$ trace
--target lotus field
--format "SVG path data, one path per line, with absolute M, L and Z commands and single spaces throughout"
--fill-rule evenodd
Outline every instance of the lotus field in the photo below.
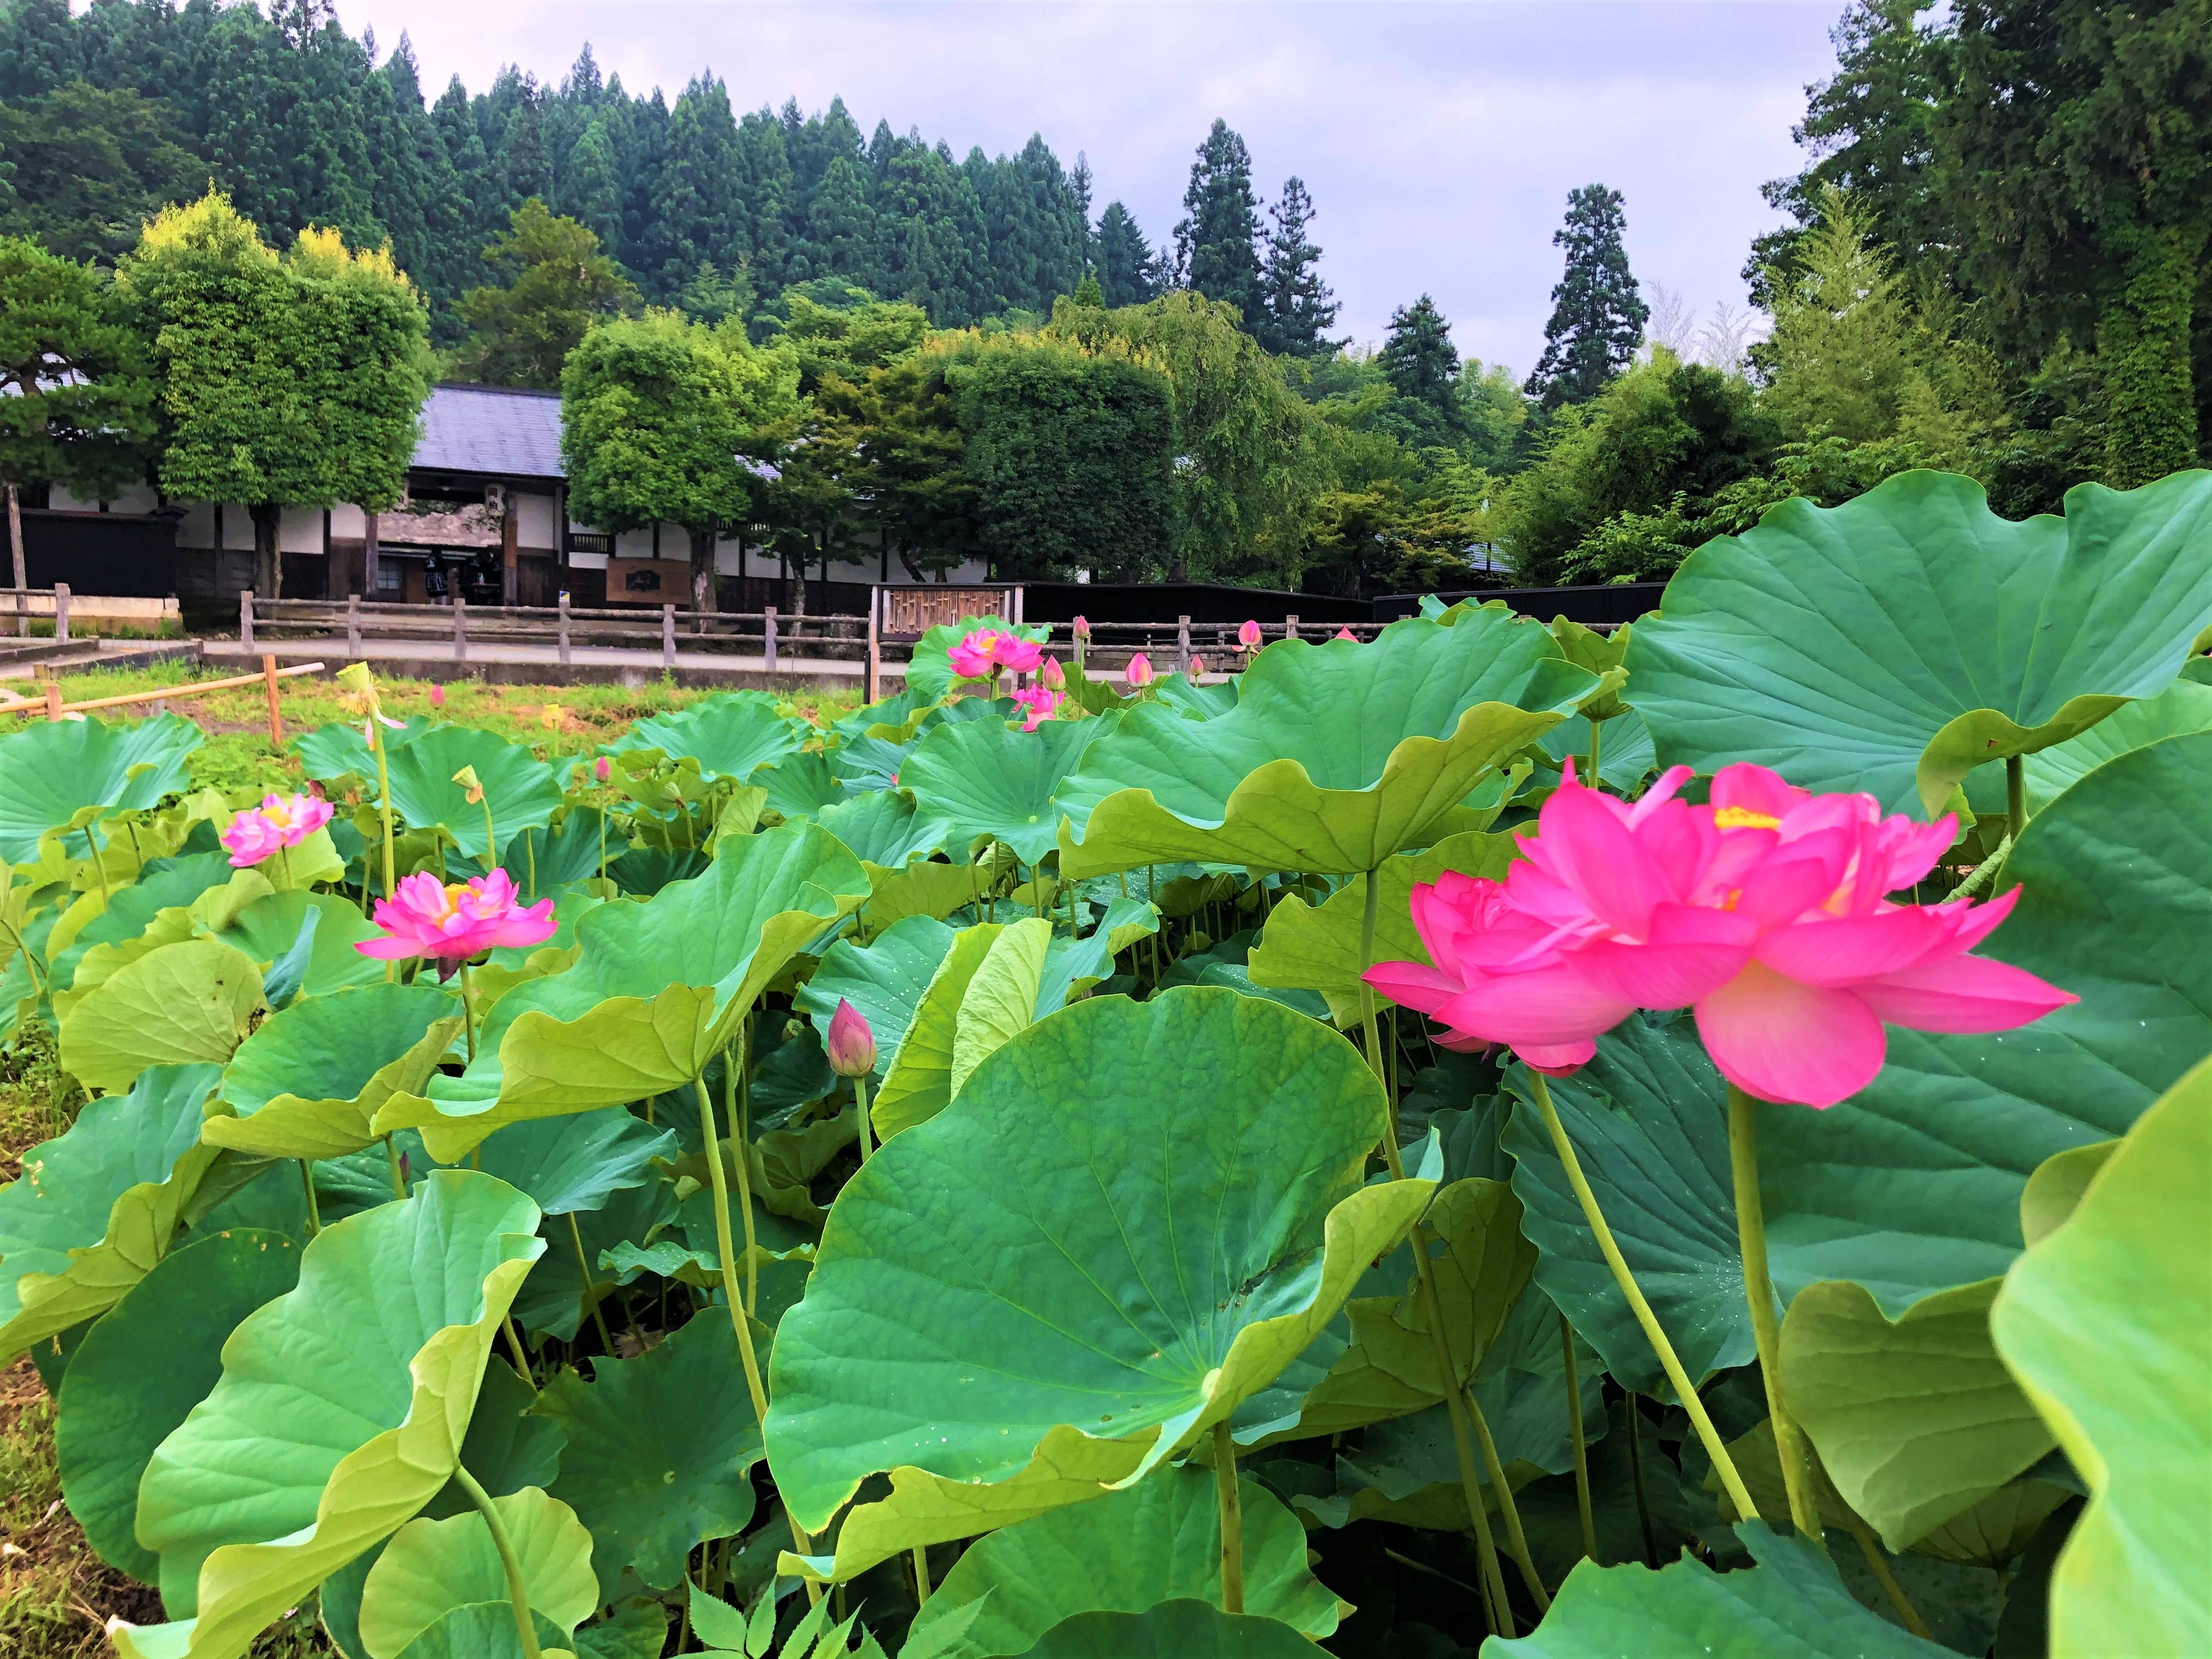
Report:
M 315 793 L 252 800 L 185 793 L 186 722 L 37 724 L 0 738 L 1 939 L 12 1042 L 49 1041 L 90 1101 L 0 1194 L 0 1358 L 31 1354 L 53 1394 L 64 1497 L 102 1559 L 157 1591 L 168 1622 L 110 1626 L 123 1656 L 232 1659 L 303 1611 L 351 1659 L 532 1655 L 1247 1656 L 2136 1656 L 2212 1650 L 2212 473 L 2075 490 L 2063 519 L 2001 521 L 1966 479 L 1913 472 L 1832 511 L 1795 501 L 1690 557 L 1656 615 L 1610 635 L 1462 605 L 1393 624 L 1375 641 L 1249 643 L 1233 680 L 1085 672 L 1082 638 L 976 620 L 926 637 L 902 693 L 818 729 L 745 692 L 644 720 L 599 757 L 554 766 L 484 731 L 387 719 L 364 669 L 345 671 L 356 715 L 296 741 Z

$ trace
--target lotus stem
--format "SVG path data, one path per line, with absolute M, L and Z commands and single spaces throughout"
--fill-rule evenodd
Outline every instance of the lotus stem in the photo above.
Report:
M 769 1404 L 737 1276 L 727 1176 L 722 1163 L 722 1149 L 710 1097 L 701 1078 L 695 1077 L 693 1083 L 700 1112 L 703 1144 L 709 1171 L 720 1272 L 732 1327 L 738 1340 L 750 1397 L 759 1422 L 764 1423 Z M 745 1168 L 743 1148 L 733 1148 L 744 1204 L 750 1209 L 749 1176 Z
M 595 1294 L 591 1267 L 580 1234 L 580 1229 L 574 1211 L 568 1212 L 568 1229 L 583 1279 L 585 1301 L 601 1340 L 605 1352 L 611 1356 L 615 1354 L 616 1347 Z
M 1590 741 L 1589 755 L 1589 776 L 1586 781 L 1589 787 L 1595 788 L 1600 786 L 1601 773 L 1600 767 L 1601 730 L 1601 722 L 1593 718 L 1590 721 Z
M 289 860 L 289 848 L 279 846 L 278 854 L 285 885 L 288 890 L 295 884 Z
M 2027 822 L 2024 782 L 2024 761 L 2022 757 L 2016 755 L 2007 757 L 2005 763 L 2008 825 L 2008 834 L 2016 844 Z
M 380 708 L 373 692 L 369 697 L 368 722 L 377 770 L 379 790 L 379 808 L 381 822 L 385 898 L 392 899 L 396 888 L 393 818 L 389 787 L 386 749 L 381 735 Z
M 1607 1224 L 1556 1109 L 1543 1074 L 1529 1067 L 1528 1073 L 1534 1098 L 1565 1172 L 1606 1262 L 1674 1389 L 1741 1519 L 1757 1520 L 1759 1515 L 1719 1434 L 1673 1346 L 1640 1290 Z
M 872 1138 L 868 1104 L 867 1079 L 865 1073 L 853 1079 L 857 1109 L 857 1123 L 860 1163 L 864 1165 L 870 1155 Z
M 1924 1640 L 1933 1641 L 1932 1634 L 1889 1565 L 1888 1559 L 1878 1546 L 1866 1522 L 1854 1511 L 1849 1511 L 1848 1527 L 1858 1543 L 1869 1567 L 1909 1631 Z
M 392 1133 L 388 1133 L 382 1138 L 396 1199 L 404 1200 L 408 1194 L 401 1159 Z
M 467 1060 L 471 1065 L 477 1057 L 477 1041 L 475 1012 L 473 1006 L 471 967 L 467 959 L 464 958 L 459 968 Z
M 301 1174 L 306 1207 L 306 1219 L 310 1238 L 319 1235 L 320 1229 L 318 1202 L 313 1183 L 311 1160 L 302 1158 L 298 1161 Z
M 498 861 L 498 851 L 494 828 L 494 821 L 487 792 L 480 803 L 483 807 L 487 835 L 487 852 L 485 860 L 484 872 L 487 876 Z
M 745 1312 L 750 1317 L 757 1308 L 757 1261 L 756 1224 L 750 1196 L 749 1170 L 744 1157 L 748 1138 L 749 1079 L 745 1067 L 751 1014 L 750 1010 L 740 1023 L 738 1042 L 725 1051 L 725 1111 L 731 1122 L 743 1198 L 741 1224 L 745 1243 L 746 1277 Z
M 1470 1387 L 1462 1390 L 1471 1424 L 1480 1449 L 1493 1490 L 1497 1493 L 1511 1551 L 1519 1571 L 1538 1607 L 1540 1616 L 1549 1609 L 1551 1600 L 1533 1561 L 1516 1501 L 1495 1443 Z
M 521 1647 L 526 1659 L 541 1659 L 541 1651 L 535 1630 L 522 1568 L 512 1540 L 490 1496 L 470 1472 L 457 1461 L 453 1471 L 453 1479 L 464 1488 L 486 1523 L 504 1570 Z
M 1379 902 L 1379 882 L 1375 870 L 1366 872 L 1359 957 L 1361 966 L 1360 989 L 1361 1014 L 1368 1059 L 1378 1079 L 1385 1086 L 1388 1109 L 1384 1145 L 1386 1158 L 1395 1178 L 1403 1178 L 1397 1153 L 1397 1103 L 1395 1096 L 1388 1095 L 1388 1080 L 1382 1059 L 1373 989 L 1366 981 L 1365 974 L 1373 965 L 1373 949 Z
M 1213 1425 L 1213 1457 L 1219 1513 L 1222 1604 L 1224 1613 L 1239 1616 L 1244 1613 L 1243 1556 L 1240 1492 L 1236 1468 L 1236 1449 L 1226 1418 Z
M 926 1603 L 932 1592 L 926 1546 L 917 1544 L 913 1547 L 910 1553 L 915 1577 L 917 1590 L 917 1609 Z
M 1574 1464 L 1577 1506 L 1585 1556 L 1601 1565 L 1596 1545 L 1586 1442 L 1572 1328 L 1564 1313 L 1559 1317 Z
M 535 852 L 536 842 L 534 837 L 526 835 L 525 841 L 528 877 L 528 902 L 535 902 L 537 896 L 537 880 Z
M 1729 1152 L 1744 1282 L 1775 1441 L 1793 1525 L 1802 1536 L 1825 1553 L 1826 1547 L 1805 1442 L 1787 1407 L 1778 1348 L 1779 1333 L 1771 1278 L 1758 1172 L 1756 1103 L 1732 1082 L 1728 1086 Z

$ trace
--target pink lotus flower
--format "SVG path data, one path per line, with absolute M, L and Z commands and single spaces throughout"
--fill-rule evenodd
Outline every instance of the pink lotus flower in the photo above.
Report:
M 830 1021 L 825 1045 L 828 1060 L 834 1073 L 848 1078 L 859 1078 L 872 1073 L 878 1055 L 871 1026 L 848 1000 L 841 999 Z
M 611 775 L 611 763 L 609 757 L 603 755 L 596 758 L 592 767 L 592 775 L 597 782 L 603 784 L 607 782 Z
M 1042 646 L 1005 630 L 981 628 L 971 632 L 949 651 L 949 659 L 957 677 L 969 679 L 988 679 L 1001 672 L 1029 672 L 1036 671 L 1042 657 Z
M 373 919 L 385 936 L 357 943 L 356 948 L 364 955 L 385 960 L 426 957 L 446 962 L 467 960 L 491 948 L 535 945 L 550 938 L 556 929 L 551 897 L 526 908 L 518 903 L 513 882 L 504 869 L 497 869 L 465 883 L 441 884 L 434 874 L 424 871 L 401 879 L 392 898 L 378 902 Z
M 445 706 L 446 701 L 445 689 L 441 684 L 434 684 L 431 687 L 429 694 L 429 702 L 434 708 L 441 708 Z
M 1042 659 L 1042 647 L 1039 642 L 1010 634 L 1001 635 L 994 654 L 1000 668 L 1020 673 L 1037 672 Z
M 1060 694 L 1045 686 L 1040 685 L 1016 691 L 1012 700 L 1024 709 L 1024 732 L 1034 732 L 1039 725 L 1055 717 L 1062 699 Z
M 1413 890 L 1412 917 L 1435 964 L 1380 963 L 1365 976 L 1381 993 L 1442 1021 L 1454 1046 L 1502 1042 L 1534 1068 L 1560 1075 L 1590 1060 L 1595 1038 L 1638 1009 L 1693 1008 L 1702 1042 L 1726 1079 L 1759 1099 L 1826 1108 L 1872 1081 L 1886 1058 L 1885 1023 L 1933 1032 L 1980 1034 L 2019 1027 L 2079 999 L 2014 966 L 1969 954 L 2012 910 L 2018 890 L 1986 903 L 1895 904 L 1886 896 L 1923 878 L 1956 838 L 1952 817 L 1929 826 L 1882 814 L 1871 795 L 1811 795 L 1763 768 L 1739 763 L 1718 773 L 1705 807 L 1674 799 L 1691 771 L 1674 767 L 1633 805 L 1575 782 L 1571 764 L 1502 883 L 1449 873 Z
M 1261 648 L 1262 639 L 1262 630 L 1256 620 L 1249 619 L 1238 626 L 1237 644 L 1241 652 L 1250 653 Z
M 1091 628 L 1085 617 L 1079 614 L 1073 618 L 1072 629 L 1073 638 L 1088 641 L 1091 636 Z
M 230 865 L 244 869 L 260 863 L 283 849 L 297 846 L 331 820 L 334 810 L 329 802 L 312 794 L 267 794 L 259 808 L 240 811 L 219 838 L 230 853 Z
M 1042 660 L 1037 676 L 1043 685 L 1056 689 L 1063 687 L 1066 683 L 1066 676 L 1057 659 L 1047 655 Z
M 1356 641 L 1356 637 L 1347 627 L 1340 627 L 1333 637 L 1340 640 Z
M 1149 684 L 1154 678 L 1152 668 L 1146 655 L 1139 652 L 1132 657 L 1125 666 L 1124 676 L 1126 684 L 1133 691 Z

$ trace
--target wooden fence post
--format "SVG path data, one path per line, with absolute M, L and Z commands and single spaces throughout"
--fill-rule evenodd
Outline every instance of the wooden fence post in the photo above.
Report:
M 458 663 L 466 662 L 466 640 L 465 622 L 466 599 L 457 592 L 453 599 L 453 659 Z
M 570 594 L 564 589 L 558 595 L 557 644 L 559 665 L 565 669 L 571 665 L 570 615 Z
M 56 628 L 55 638 L 58 643 L 68 643 L 70 638 L 69 616 L 70 592 L 69 585 L 57 581 L 54 586 Z
M 880 588 L 871 587 L 866 629 L 866 660 L 864 702 L 872 703 L 878 698 L 880 677 L 880 635 L 879 616 L 884 599 Z
M 274 654 L 264 654 L 262 659 L 270 743 L 275 749 L 282 750 L 284 741 L 284 734 L 280 709 L 277 659 Z
M 665 605 L 661 607 L 662 616 L 661 644 L 661 665 L 665 670 L 672 669 L 675 662 L 675 605 Z
M 240 596 L 240 622 L 241 645 L 244 649 L 250 652 L 253 648 L 254 599 L 253 590 L 248 588 L 241 591 Z
M 360 623 L 360 594 L 349 592 L 347 602 L 347 649 L 349 657 L 359 658 L 362 652 Z
M 1190 619 L 1189 615 L 1179 615 L 1177 622 L 1177 671 L 1188 676 L 1191 661 Z
M 775 672 L 777 664 L 778 626 L 778 614 L 776 607 L 769 606 L 764 610 L 764 667 L 767 672 Z
M 45 703 L 49 721 L 58 721 L 64 718 L 62 692 L 58 681 L 49 666 L 42 664 L 38 665 L 34 671 L 37 678 L 43 684 Z
M 1286 615 L 1285 628 L 1285 639 L 1295 639 L 1298 637 L 1298 618 L 1296 614 Z

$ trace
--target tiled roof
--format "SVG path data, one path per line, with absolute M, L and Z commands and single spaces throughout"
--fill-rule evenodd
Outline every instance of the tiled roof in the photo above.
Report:
M 441 384 L 434 388 L 423 411 L 423 434 L 413 458 L 416 469 L 550 479 L 564 477 L 561 458 L 561 400 L 557 393 L 484 386 Z

